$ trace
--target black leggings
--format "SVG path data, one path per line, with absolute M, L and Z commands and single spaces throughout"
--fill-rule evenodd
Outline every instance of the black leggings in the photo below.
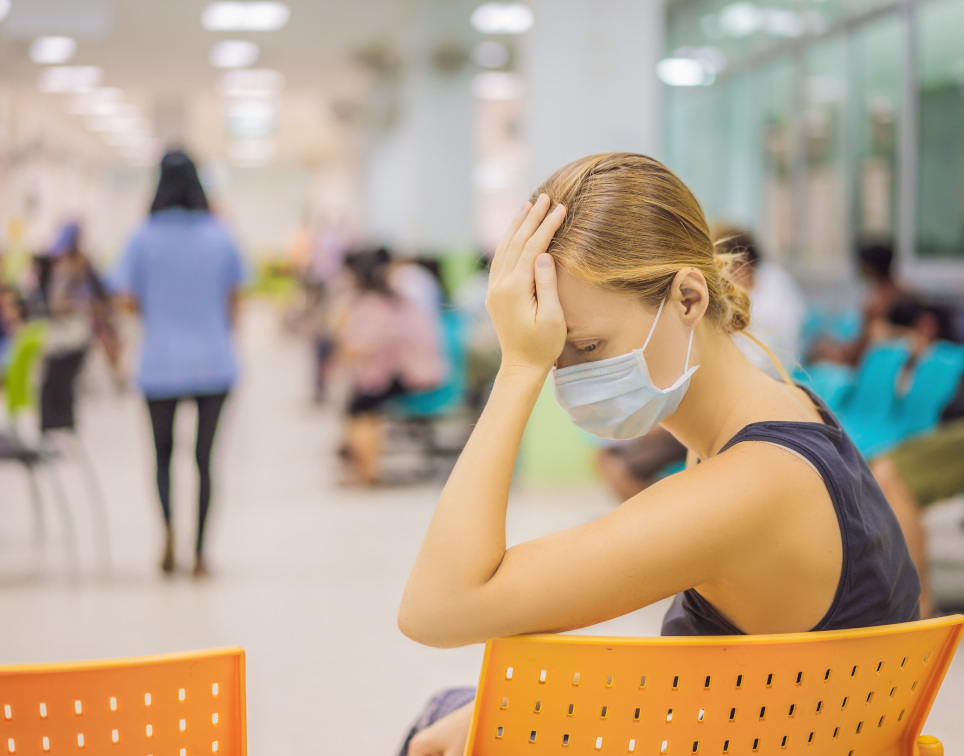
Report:
M 153 429 L 157 467 L 157 486 L 166 526 L 171 529 L 170 484 L 170 471 L 173 448 L 173 436 L 175 413 L 178 402 L 185 399 L 194 399 L 198 408 L 198 424 L 196 448 L 196 458 L 199 474 L 199 503 L 196 554 L 202 554 L 204 532 L 211 496 L 210 462 L 212 449 L 219 418 L 227 393 L 220 394 L 147 400 Z

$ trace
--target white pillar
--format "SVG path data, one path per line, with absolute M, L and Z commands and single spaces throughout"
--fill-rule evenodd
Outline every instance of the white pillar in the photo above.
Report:
M 469 57 L 474 39 L 469 20 L 475 3 L 459 0 L 414 0 L 405 28 L 397 35 L 402 42 L 400 69 L 393 80 L 390 74 L 384 74 L 373 95 L 365 169 L 365 225 L 368 238 L 409 252 L 432 253 L 473 244 L 474 228 L 472 171 L 474 159 L 474 103 L 471 91 L 472 66 Z
M 642 152 L 658 158 L 660 151 L 660 90 L 654 67 L 663 54 L 663 0 L 529 0 L 536 20 L 525 41 L 522 64 L 528 87 L 528 134 L 533 188 L 562 165 L 589 154 L 614 151 Z

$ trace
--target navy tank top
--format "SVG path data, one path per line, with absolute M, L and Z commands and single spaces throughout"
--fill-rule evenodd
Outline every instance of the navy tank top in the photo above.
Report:
M 743 441 L 761 441 L 781 446 L 801 457 L 822 476 L 834 506 L 842 538 L 842 570 L 834 599 L 828 611 L 811 631 L 845 629 L 905 622 L 920 619 L 920 582 L 898 522 L 862 456 L 825 403 L 803 386 L 810 396 L 826 424 L 811 422 L 769 421 L 749 424 L 722 447 L 721 452 Z M 737 635 L 744 634 L 693 588 L 676 596 L 663 621 L 662 635 Z

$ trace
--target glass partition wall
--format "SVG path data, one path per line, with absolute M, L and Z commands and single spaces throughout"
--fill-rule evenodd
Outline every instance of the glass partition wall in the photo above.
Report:
M 693 187 L 711 221 L 740 224 L 756 232 L 766 253 L 810 280 L 838 281 L 853 274 L 853 249 L 862 240 L 891 240 L 897 249 L 903 274 L 938 288 L 961 287 L 964 278 L 964 0 L 669 0 L 667 7 L 667 59 L 696 65 L 695 72 L 661 71 L 666 93 L 665 157 L 670 167 Z

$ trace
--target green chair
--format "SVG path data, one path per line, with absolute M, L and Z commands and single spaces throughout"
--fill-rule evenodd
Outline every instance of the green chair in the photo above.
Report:
M 25 412 L 36 406 L 37 375 L 44 356 L 47 328 L 46 321 L 38 320 L 26 324 L 17 331 L 10 349 L 10 357 L 4 377 L 3 388 L 9 430 L 7 434 L 0 434 L 0 462 L 7 461 L 21 463 L 28 475 L 34 513 L 35 528 L 38 542 L 42 542 L 44 537 L 43 500 L 36 472 L 37 468 L 42 466 L 50 473 L 49 478 L 53 489 L 55 504 L 62 518 L 70 562 L 76 574 L 79 566 L 76 531 L 64 488 L 58 474 L 52 465 L 53 457 L 39 448 L 30 445 L 23 440 L 18 423 L 19 417 Z

